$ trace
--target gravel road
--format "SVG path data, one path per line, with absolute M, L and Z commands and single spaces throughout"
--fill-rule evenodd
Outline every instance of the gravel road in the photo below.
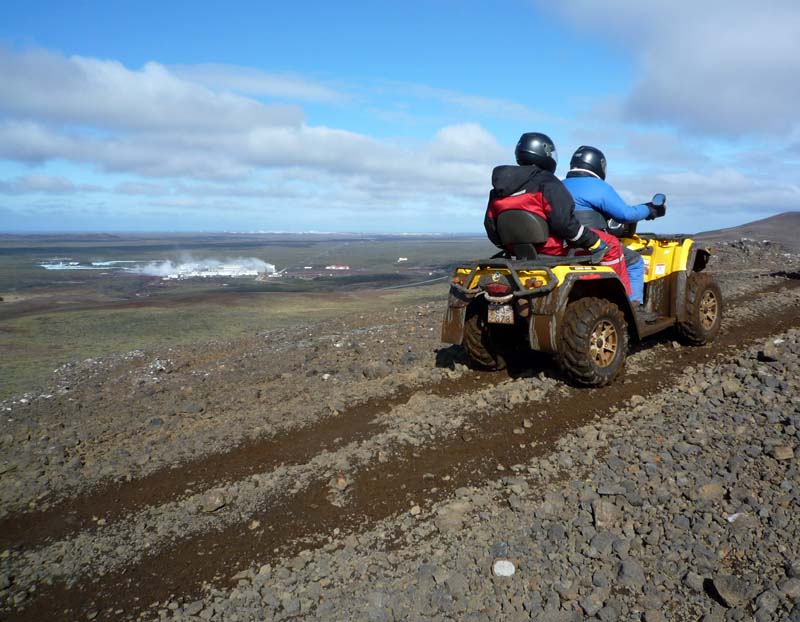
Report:
M 498 620 L 800 620 L 800 286 L 800 259 L 771 244 L 741 240 L 721 245 L 711 266 L 727 303 L 722 333 L 713 345 L 683 348 L 671 333 L 632 350 L 624 378 L 611 387 L 586 391 L 566 384 L 545 356 L 534 357 L 524 369 L 494 374 L 470 370 L 461 350 L 437 342 L 445 297 L 378 316 L 366 310 L 357 317 L 260 334 L 243 340 L 68 363 L 55 371 L 49 388 L 0 403 L 4 424 L 0 441 L 0 617 L 11 620 Z

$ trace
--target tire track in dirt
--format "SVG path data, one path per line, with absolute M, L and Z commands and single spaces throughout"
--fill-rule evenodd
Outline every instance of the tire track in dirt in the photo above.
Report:
M 24 611 L 12 613 L 8 620 L 83 619 L 90 611 L 102 613 L 95 619 L 119 619 L 114 610 L 123 609 L 127 617 L 138 614 L 157 601 L 163 602 L 177 595 L 192 597 L 200 594 L 204 583 L 222 581 L 256 561 L 264 564 L 318 545 L 336 528 L 346 532 L 357 532 L 409 508 L 411 501 L 429 503 L 444 499 L 459 487 L 473 485 L 498 476 L 497 466 L 521 463 L 548 452 L 565 431 L 580 427 L 612 408 L 623 406 L 633 396 L 654 394 L 678 376 L 686 365 L 700 365 L 720 360 L 762 339 L 800 325 L 797 308 L 789 305 L 767 317 L 751 318 L 724 331 L 713 345 L 660 352 L 658 363 L 633 377 L 629 383 L 620 382 L 600 389 L 570 389 L 564 397 L 539 407 L 523 405 L 489 417 L 481 413 L 471 413 L 476 428 L 468 435 L 419 448 L 404 448 L 388 460 L 354 474 L 350 503 L 340 508 L 327 502 L 328 489 L 322 481 L 290 497 L 277 500 L 268 510 L 248 518 L 258 520 L 265 528 L 254 533 L 244 523 L 177 542 L 172 549 L 164 550 L 134 566 L 68 588 L 63 582 L 41 587 L 35 600 Z M 513 435 L 512 431 L 525 416 L 538 422 L 526 437 Z
M 284 432 L 270 438 L 246 443 L 225 453 L 213 454 L 175 468 L 160 469 L 144 477 L 128 482 L 101 484 L 85 494 L 70 498 L 43 511 L 15 513 L 0 522 L 0 548 L 28 548 L 52 540 L 59 540 L 81 530 L 89 530 L 96 527 L 95 519 L 102 518 L 109 523 L 147 506 L 159 505 L 192 494 L 189 488 L 195 492 L 276 468 L 281 465 L 304 464 L 321 451 L 367 438 L 383 430 L 384 426 L 372 422 L 376 416 L 408 401 L 411 396 L 420 392 L 428 392 L 441 396 L 463 391 L 462 379 L 444 379 L 435 384 L 403 388 L 392 396 L 373 399 L 348 409 L 338 415 L 327 417 L 310 425 Z M 496 384 L 508 378 L 505 374 L 479 374 L 480 384 Z
M 463 380 L 443 380 L 436 384 L 404 389 L 393 396 L 373 399 L 355 406 L 336 416 L 329 417 L 307 426 L 279 434 L 272 438 L 250 441 L 224 453 L 214 454 L 172 468 L 166 467 L 133 481 L 113 483 L 103 482 L 84 493 L 57 503 L 45 510 L 13 513 L 0 521 L 0 548 L 25 548 L 60 539 L 84 529 L 90 530 L 96 527 L 95 519 L 102 518 L 109 523 L 146 506 L 159 505 L 191 494 L 189 487 L 196 491 L 274 468 L 281 464 L 301 464 L 320 451 L 339 443 L 344 444 L 366 438 L 383 428 L 369 423 L 376 415 L 406 401 L 415 393 L 428 391 L 440 396 L 456 391 L 463 392 Z M 752 295 L 762 295 L 787 287 L 787 281 L 780 281 L 755 290 Z M 509 376 L 498 374 L 490 374 L 474 379 L 480 384 L 497 384 Z M 785 274 L 789 284 L 794 275 Z M 782 276 L 779 272 L 762 276 Z M 726 304 L 735 304 L 738 299 L 732 299 Z

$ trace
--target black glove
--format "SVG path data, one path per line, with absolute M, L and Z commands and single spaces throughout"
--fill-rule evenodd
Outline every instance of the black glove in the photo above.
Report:
M 602 239 L 598 237 L 598 240 L 591 246 L 587 249 L 591 252 L 591 261 L 595 264 L 599 264 L 605 255 L 610 249 L 609 245 L 602 240 Z
M 648 207 L 649 213 L 645 220 L 653 220 L 657 218 L 665 215 L 666 211 L 666 205 L 657 206 L 652 203 L 647 203 L 646 206 Z

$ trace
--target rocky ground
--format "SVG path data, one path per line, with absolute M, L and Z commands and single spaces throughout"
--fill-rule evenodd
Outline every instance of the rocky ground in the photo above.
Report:
M 459 347 L 444 347 L 438 340 L 444 297 L 379 317 L 366 310 L 358 317 L 257 335 L 245 340 L 76 362 L 57 369 L 49 390 L 2 403 L 0 482 L 0 616 L 8 619 L 335 620 L 473 619 L 568 620 L 800 620 L 800 460 L 800 258 L 773 244 L 740 240 L 721 245 L 711 267 L 728 302 L 722 334 L 712 346 L 683 348 L 672 333 L 633 350 L 624 380 L 598 390 L 577 389 L 562 380 L 547 357 L 533 357 L 526 368 L 492 374 L 470 370 Z

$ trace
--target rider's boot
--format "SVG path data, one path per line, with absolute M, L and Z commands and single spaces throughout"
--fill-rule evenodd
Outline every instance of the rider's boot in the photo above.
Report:
M 646 305 L 642 304 L 639 304 L 635 307 L 637 315 L 643 322 L 648 323 L 652 323 L 656 322 L 658 318 L 658 314 L 653 311 L 647 309 Z

